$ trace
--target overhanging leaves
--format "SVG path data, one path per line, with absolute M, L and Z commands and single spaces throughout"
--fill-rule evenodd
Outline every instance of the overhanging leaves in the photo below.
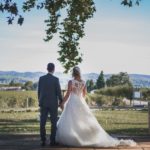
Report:
M 59 43 L 60 50 L 58 51 L 59 55 L 58 59 L 61 63 L 65 69 L 65 72 L 67 72 L 73 67 L 79 63 L 82 62 L 82 54 L 79 53 L 79 40 L 84 37 L 85 33 L 84 34 L 84 29 L 86 21 L 90 18 L 93 17 L 94 12 L 96 11 L 94 3 L 94 0 L 25 0 L 22 4 L 22 9 L 24 12 L 29 11 L 27 12 L 31 11 L 31 9 L 35 8 L 39 10 L 44 9 L 48 12 L 49 16 L 48 17 L 45 21 L 47 27 L 46 30 L 46 34 L 45 41 L 49 41 L 53 38 L 54 34 L 58 33 L 59 31 L 60 39 L 61 39 Z M 24 19 L 21 14 L 19 14 L 17 2 L 17 0 L 0 0 L 0 12 L 4 13 L 5 12 L 6 12 L 11 15 L 7 17 L 8 24 L 12 24 L 16 16 L 18 18 L 17 24 L 21 25 L 23 24 Z M 121 0 L 122 5 L 131 7 L 134 5 L 132 4 L 138 5 L 141 0 Z M 67 13 L 62 16 L 61 15 L 61 11 L 65 12 Z

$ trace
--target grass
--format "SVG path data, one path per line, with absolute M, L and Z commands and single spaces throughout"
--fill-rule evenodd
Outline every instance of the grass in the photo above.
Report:
M 148 112 L 146 111 L 138 111 L 130 110 L 122 111 L 114 110 L 112 111 L 99 111 L 95 112 L 95 116 L 97 117 L 98 121 L 105 130 L 110 133 L 124 135 L 148 135 Z
M 114 110 L 110 111 L 106 110 L 108 111 L 97 111 L 94 113 L 98 121 L 101 125 L 108 133 L 126 135 L 147 135 L 148 133 L 148 119 L 147 121 L 148 116 L 148 112 L 146 111 L 122 111 Z M 38 120 L 39 116 L 39 112 L 1 112 L 0 115 L 0 134 L 5 134 L 12 133 L 10 134 L 25 133 L 39 133 L 39 122 Z M 48 121 L 47 126 L 47 133 L 50 133 L 50 124 Z
M 13 112 L 9 113 L 11 112 L 6 113 L 2 112 L 4 113 L 0 113 L 0 133 L 28 133 L 32 132 L 34 133 L 39 131 L 39 120 L 38 122 L 39 113 L 37 112 Z M 50 127 L 50 126 L 51 125 L 47 126 Z

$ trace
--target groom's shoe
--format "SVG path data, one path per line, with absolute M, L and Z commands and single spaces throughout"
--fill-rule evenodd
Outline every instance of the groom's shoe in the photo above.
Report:
M 41 144 L 42 148 L 43 147 L 46 145 L 45 141 L 42 141 Z

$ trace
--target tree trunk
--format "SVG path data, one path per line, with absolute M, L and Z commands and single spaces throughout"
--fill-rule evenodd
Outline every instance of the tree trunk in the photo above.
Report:
M 148 122 L 149 134 L 150 132 L 150 102 L 148 102 Z

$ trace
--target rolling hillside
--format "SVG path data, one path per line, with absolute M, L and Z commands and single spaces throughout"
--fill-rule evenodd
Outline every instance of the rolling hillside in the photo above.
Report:
M 39 77 L 47 73 L 41 72 L 24 72 L 8 71 L 0 71 L 0 84 L 6 84 L 10 83 L 10 81 L 14 80 L 15 82 L 19 82 L 24 83 L 29 80 L 34 82 L 38 82 Z M 143 87 L 150 87 L 150 75 L 136 74 L 129 74 L 131 80 L 134 86 Z M 70 78 L 71 80 L 71 75 L 60 73 L 62 72 L 56 72 L 55 75 L 60 78 L 61 85 L 66 86 L 67 83 Z M 98 76 L 98 74 L 94 73 L 89 73 L 87 74 L 83 74 L 83 78 L 84 80 L 93 79 L 95 81 L 97 80 Z M 109 78 L 112 75 L 110 74 L 105 74 L 105 79 Z

